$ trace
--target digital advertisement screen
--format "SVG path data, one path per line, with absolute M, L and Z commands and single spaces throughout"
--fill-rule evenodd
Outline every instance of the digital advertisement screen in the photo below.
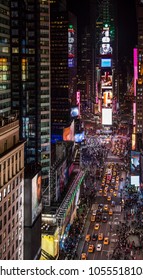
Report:
M 70 126 L 71 127 L 64 128 L 63 131 L 63 140 L 66 141 L 74 141 L 74 121 L 73 121 Z
M 84 130 L 83 132 L 75 134 L 75 142 L 78 143 L 82 142 L 84 139 Z
M 103 102 L 105 107 L 107 107 L 109 106 L 107 105 L 112 103 L 112 91 L 111 90 L 107 90 L 105 91 L 104 89 L 103 94 Z
M 136 151 L 131 151 L 131 175 L 139 175 L 140 173 L 140 153 Z
M 63 139 L 62 135 L 54 134 L 52 134 L 51 137 L 51 143 L 54 144 L 58 141 L 63 141 Z
M 112 88 L 112 75 L 109 75 L 109 72 L 105 72 L 105 75 L 102 75 L 101 78 L 101 85 L 102 89 L 105 88 L 110 88 L 108 89 Z
M 139 187 L 140 185 L 140 181 L 139 176 L 131 176 L 131 185 L 136 185 L 134 186 Z
M 71 68 L 75 66 L 75 62 L 74 58 L 69 58 L 68 61 L 68 67 Z
M 42 209 L 41 196 L 41 175 L 39 175 L 37 174 L 32 180 L 32 222 L 34 222 L 34 221 L 40 213 Z
M 110 44 L 109 43 L 105 43 L 101 45 L 100 50 L 100 54 L 103 55 L 112 54 L 112 48 Z
M 72 108 L 71 109 L 71 117 L 75 117 L 79 116 L 79 108 L 78 107 L 74 107 Z
M 103 59 L 102 57 L 101 62 L 101 66 L 102 68 L 106 68 L 111 67 L 111 59 L 109 58 Z
M 75 56 L 74 44 L 75 42 L 75 32 L 72 26 L 70 26 L 68 30 L 68 58 L 74 58 Z
M 112 109 L 110 108 L 102 108 L 102 125 L 112 125 Z

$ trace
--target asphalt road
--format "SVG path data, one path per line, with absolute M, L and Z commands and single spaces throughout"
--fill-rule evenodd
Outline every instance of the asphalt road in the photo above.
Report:
M 111 202 L 106 200 L 108 199 L 98 192 L 98 191 L 101 185 L 100 182 L 97 185 L 97 195 L 95 201 L 92 206 L 88 216 L 87 219 L 84 229 L 77 251 L 78 259 L 80 259 L 82 253 L 86 253 L 87 255 L 87 259 L 90 260 L 99 260 L 110 259 L 110 255 L 111 256 L 117 241 L 116 228 L 120 222 L 121 221 L 123 221 L 123 214 L 121 211 L 120 200 L 121 202 L 121 190 L 124 187 L 126 178 L 126 172 L 120 170 L 120 167 L 119 170 L 119 177 L 123 177 L 123 181 L 119 183 L 119 188 L 117 193 L 117 197 L 112 196 L 112 200 L 114 200 L 116 206 L 114 207 L 110 207 Z M 102 222 L 99 223 L 100 225 L 99 229 L 97 230 L 94 229 L 95 225 L 96 222 L 90 222 L 92 210 L 94 210 L 98 208 L 98 204 L 101 204 L 100 203 L 109 205 L 109 208 L 113 208 L 113 214 L 111 217 L 107 212 L 106 216 L 108 217 L 108 221 L 104 223 Z M 88 234 L 92 235 L 97 233 L 102 232 L 104 237 L 109 237 L 110 242 L 109 245 L 107 245 L 103 244 L 103 241 L 93 241 L 91 240 L 88 244 L 85 240 L 86 235 Z M 119 165 L 123 163 L 122 159 L 121 161 L 118 156 L 114 156 L 111 152 L 108 152 L 108 157 L 105 161 L 104 165 L 106 168 L 106 165 L 110 162 L 119 163 Z M 93 253 L 88 252 L 88 248 L 89 244 L 93 244 L 95 247 L 95 249 Z M 99 252 L 96 251 L 96 247 L 98 243 L 102 244 L 102 250 Z

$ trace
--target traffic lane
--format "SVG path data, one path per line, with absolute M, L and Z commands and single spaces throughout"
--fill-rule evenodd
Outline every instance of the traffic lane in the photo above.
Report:
M 98 241 L 91 241 L 91 245 L 92 243 L 95 247 L 94 253 L 88 253 L 88 260 L 101 259 L 101 255 L 102 251 L 100 252 L 99 253 L 96 249 L 97 244 L 102 244 L 102 249 L 103 247 L 103 241 L 102 241 L 96 240 Z M 94 230 L 92 231 L 96 234 L 98 234 L 102 232 L 104 237 L 105 236 L 107 235 L 107 223 L 100 222 L 100 227 L 98 231 Z
M 107 228 L 108 222 L 106 223 L 100 222 L 100 224 L 99 222 L 100 226 L 99 230 L 96 230 L 94 229 L 95 225 L 97 222 L 91 222 L 89 227 L 87 231 L 87 234 L 90 234 L 91 238 L 90 242 L 86 242 L 85 240 L 82 252 L 83 254 L 83 252 L 87 254 L 87 258 L 89 259 L 93 259 L 94 257 L 93 258 L 93 253 L 88 253 L 88 248 L 89 244 L 93 244 L 95 247 L 96 249 L 96 246 L 99 242 L 100 244 L 100 241 L 96 240 L 98 241 L 93 241 L 92 238 L 93 234 L 98 234 L 99 232 L 103 232 L 104 237 L 105 236 L 106 236 L 110 235 L 107 233 L 107 229 L 108 231 L 109 233 L 109 227 Z M 102 244 L 104 242 L 102 241 L 101 241 Z M 86 236 L 85 237 L 86 239 Z

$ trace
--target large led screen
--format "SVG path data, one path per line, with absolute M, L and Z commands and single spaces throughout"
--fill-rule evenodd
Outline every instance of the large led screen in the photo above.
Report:
M 79 108 L 78 107 L 74 107 L 72 108 L 71 109 L 71 117 L 75 117 L 79 116 Z
M 112 125 L 112 109 L 110 108 L 102 108 L 102 125 Z
M 64 128 L 63 131 L 63 140 L 66 141 L 74 141 L 74 121 L 73 121 L 70 126 L 71 127 Z
M 109 75 L 109 72 L 105 72 L 105 75 L 102 75 L 101 78 L 101 85 L 102 89 L 104 88 L 108 89 L 107 88 L 111 89 L 112 87 L 112 75 Z
M 100 50 L 100 54 L 103 55 L 112 54 L 112 49 L 111 45 L 107 43 L 108 44 L 105 43 L 101 45 Z
M 103 59 L 102 57 L 101 62 L 101 67 L 104 68 L 111 68 L 111 59 L 109 58 Z
M 106 106 L 107 108 L 109 103 L 110 105 L 112 102 L 112 91 L 111 90 L 107 90 L 105 91 L 104 89 L 103 94 L 103 98 L 104 108 Z
M 139 176 L 131 176 L 131 185 L 136 185 L 134 186 L 139 187 L 140 185 L 140 181 Z
M 84 130 L 83 132 L 75 134 L 75 142 L 79 143 L 83 141 L 84 139 Z
M 37 174 L 32 180 L 32 222 L 34 222 L 34 221 L 40 213 L 42 209 L 41 196 L 41 176 Z
M 140 173 L 140 153 L 136 151 L 131 151 L 131 175 L 139 175 Z

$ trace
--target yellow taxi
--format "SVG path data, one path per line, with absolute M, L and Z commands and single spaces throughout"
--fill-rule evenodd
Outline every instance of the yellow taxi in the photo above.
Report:
M 114 190 L 113 195 L 115 198 L 117 195 L 117 194 Z
M 111 201 L 111 196 L 109 194 L 107 197 L 107 201 Z
M 95 252 L 94 251 L 95 247 L 93 244 L 90 244 L 88 248 L 88 252 L 91 253 Z
M 90 234 L 87 234 L 85 238 L 85 241 L 89 242 L 91 239 L 91 238 Z
M 94 229 L 97 230 L 99 229 L 100 225 L 99 223 L 96 223 Z
M 103 240 L 103 233 L 99 233 L 98 236 L 98 240 L 101 241 Z
M 113 188 L 111 188 L 110 191 L 110 193 L 113 193 Z
M 91 217 L 90 221 L 91 219 L 91 222 L 94 222 L 96 218 L 96 215 L 93 215 L 92 213 Z
M 108 211 L 109 209 L 109 208 L 108 204 L 105 204 L 103 208 L 104 211 Z
M 104 245 L 108 245 L 109 243 L 109 238 L 108 237 L 104 237 L 104 242 L 103 240 Z
M 81 260 L 86 260 L 87 258 L 87 257 L 86 253 L 82 253 L 81 256 Z
M 109 215 L 112 216 L 113 214 L 113 210 L 111 209 L 109 209 Z

